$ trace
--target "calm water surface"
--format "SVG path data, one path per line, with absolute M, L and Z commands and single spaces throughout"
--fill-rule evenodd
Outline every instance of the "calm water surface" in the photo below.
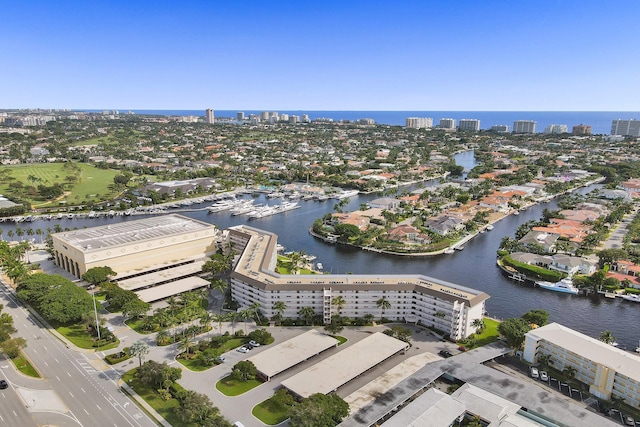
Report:
M 503 236 L 512 236 L 519 225 L 529 220 L 539 219 L 544 208 L 557 209 L 556 201 L 533 207 L 517 216 L 510 216 L 495 224 L 493 231 L 482 234 L 466 244 L 464 250 L 453 254 L 430 257 L 405 257 L 385 255 L 363 251 L 338 245 L 328 245 L 310 236 L 307 231 L 315 219 L 333 211 L 335 199 L 324 202 L 310 201 L 299 201 L 302 208 L 266 218 L 250 220 L 243 216 L 231 216 L 229 212 L 210 214 L 206 211 L 187 212 L 183 215 L 214 224 L 222 229 L 235 225 L 244 224 L 274 232 L 278 235 L 278 241 L 289 250 L 298 251 L 303 250 L 318 257 L 316 262 L 322 262 L 326 272 L 341 273 L 351 272 L 371 274 L 410 273 L 422 274 L 484 291 L 490 295 L 486 309 L 492 317 L 502 318 L 519 316 L 531 309 L 545 309 L 551 314 L 551 320 L 595 337 L 605 330 L 610 330 L 622 347 L 636 348 L 640 339 L 640 304 L 597 297 L 585 297 L 561 294 L 519 284 L 506 278 L 496 266 L 496 252 Z M 22 228 L 52 228 L 57 222 L 64 228 L 94 226 L 116 221 L 126 221 L 142 217 L 118 217 L 111 218 L 40 221 L 20 224 Z M 358 210 L 361 203 L 374 199 L 378 195 L 360 195 L 351 199 L 347 210 Z M 276 204 L 280 201 L 256 197 L 256 203 Z M 16 227 L 12 224 L 3 223 L 4 238 L 9 229 Z M 463 159 L 468 160 L 469 154 L 463 154 L 458 163 Z M 211 205 L 207 203 L 193 208 Z M 590 189 L 582 189 L 583 194 Z

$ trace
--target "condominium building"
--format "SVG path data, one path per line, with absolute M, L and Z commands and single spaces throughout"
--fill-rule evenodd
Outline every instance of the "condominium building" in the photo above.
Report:
M 630 405 L 640 409 L 640 357 L 585 335 L 556 323 L 552 323 L 543 327 L 534 329 L 526 334 L 523 358 L 530 363 L 537 363 L 543 355 L 549 357 L 553 368 L 562 371 L 569 367 L 575 369 L 575 378 L 582 383 L 589 385 L 589 392 L 602 399 L 610 400 L 614 397 L 622 399 Z
M 459 120 L 458 129 L 460 131 L 469 131 L 476 132 L 480 130 L 480 120 L 476 119 L 461 119 Z
M 243 112 L 237 112 L 236 115 L 236 120 L 239 121 L 244 121 L 245 119 L 245 113 Z
M 441 118 L 439 121 L 438 128 L 443 129 L 450 130 L 454 130 L 456 127 L 456 123 L 455 119 L 449 118 Z
M 507 133 L 510 131 L 510 127 L 507 125 L 493 125 L 490 129 L 491 131 L 501 133 Z
M 586 125 L 580 124 L 581 125 L 577 125 L 573 126 L 572 130 L 572 134 L 575 135 L 591 135 L 592 133 L 592 128 L 590 125 Z
M 559 134 L 568 133 L 568 127 L 567 125 L 559 124 L 551 124 L 547 126 L 546 125 L 544 132 L 546 134 Z
M 433 128 L 433 119 L 426 117 L 410 117 L 406 119 L 406 128 L 418 129 L 425 128 Z
M 481 319 L 485 311 L 485 301 L 490 297 L 486 293 L 437 279 L 415 274 L 390 275 L 378 274 L 341 274 L 287 275 L 276 273 L 277 251 L 277 234 L 245 226 L 236 226 L 226 231 L 226 241 L 240 256 L 231 275 L 231 297 L 245 308 L 257 302 L 263 314 L 270 318 L 279 312 L 273 309 L 274 303 L 281 301 L 285 303 L 284 317 L 297 318 L 302 307 L 311 307 L 328 324 L 335 313 L 350 317 L 363 317 L 369 314 L 378 317 L 383 316 L 392 320 L 417 323 L 443 331 L 455 339 L 467 337 L 476 330 L 471 325 L 475 319 Z M 390 303 L 390 307 L 382 311 L 377 302 L 383 298 Z M 341 297 L 345 304 L 336 304 L 336 297 Z
M 294 124 L 296 124 L 300 122 L 300 116 L 295 115 L 291 115 L 290 117 L 289 115 L 289 123 Z
M 537 122 L 529 120 L 521 120 L 517 121 L 514 121 L 513 129 L 513 133 L 526 134 L 532 134 L 536 132 L 536 126 Z
M 261 122 L 265 122 L 269 120 L 269 112 L 261 112 L 259 117 Z
M 629 136 L 640 137 L 640 121 L 635 119 L 625 120 L 618 119 L 612 121 L 611 135 L 616 135 Z
M 206 109 L 205 115 L 205 119 L 206 123 L 210 124 L 214 124 L 215 121 L 214 112 L 212 109 Z

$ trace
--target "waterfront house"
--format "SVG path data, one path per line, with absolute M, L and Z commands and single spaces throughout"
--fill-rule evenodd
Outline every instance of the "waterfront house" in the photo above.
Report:
M 425 227 L 434 232 L 443 236 L 447 235 L 452 232 L 458 231 L 464 228 L 464 224 L 462 220 L 451 216 L 444 215 L 439 217 L 433 218 L 426 221 Z
M 400 204 L 400 200 L 394 198 L 385 197 L 381 198 L 377 198 L 367 203 L 370 208 L 378 208 L 388 210 L 392 210 L 397 208 Z
M 420 244 L 429 243 L 430 239 L 428 235 L 423 233 L 418 229 L 410 225 L 404 224 L 390 229 L 387 233 L 389 239 L 394 240 L 399 242 L 412 243 L 416 243 Z

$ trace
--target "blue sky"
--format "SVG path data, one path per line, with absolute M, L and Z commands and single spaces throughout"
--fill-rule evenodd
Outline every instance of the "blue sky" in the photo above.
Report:
M 3 46 L 3 60 L 0 69 L 0 108 L 26 108 L 213 109 L 326 110 L 405 110 L 640 111 L 639 1 L 546 1 L 542 0 L 494 1 L 271 1 L 77 1 L 19 1 L 3 7 L 0 34 Z

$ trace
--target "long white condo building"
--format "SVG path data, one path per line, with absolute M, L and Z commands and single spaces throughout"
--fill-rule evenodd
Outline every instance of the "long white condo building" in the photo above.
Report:
M 228 229 L 226 238 L 233 251 L 240 254 L 231 276 L 231 296 L 244 309 L 257 302 L 263 314 L 270 318 L 279 312 L 273 309 L 274 302 L 281 301 L 287 305 L 283 317 L 298 318 L 298 312 L 304 307 L 312 307 L 317 315 L 322 315 L 325 324 L 331 322 L 331 316 L 337 314 L 354 318 L 370 314 L 379 319 L 383 314 L 377 303 L 383 297 L 391 304 L 384 312 L 384 317 L 391 320 L 417 323 L 443 331 L 456 340 L 467 337 L 476 331 L 471 325 L 474 320 L 481 319 L 485 311 L 485 301 L 490 297 L 486 293 L 437 279 L 417 274 L 332 274 L 284 275 L 276 272 L 277 252 L 277 235 L 269 232 L 242 225 Z M 342 307 L 336 307 L 334 297 L 342 297 L 345 303 Z

